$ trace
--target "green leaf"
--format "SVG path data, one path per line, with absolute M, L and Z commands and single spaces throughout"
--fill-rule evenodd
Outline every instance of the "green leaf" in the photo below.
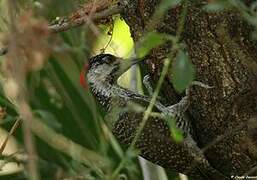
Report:
M 39 117 L 39 120 L 44 120 L 44 123 L 50 127 L 56 130 L 61 130 L 62 126 L 62 124 L 60 124 L 54 115 L 54 113 L 53 115 L 50 111 L 46 111 L 41 109 L 36 109 L 38 110 L 33 110 L 34 115 Z
M 176 119 L 174 118 L 167 118 L 168 125 L 171 133 L 171 137 L 175 140 L 175 142 L 179 143 L 183 141 L 184 138 L 182 130 L 176 127 L 175 123 Z
M 140 46 L 138 50 L 138 57 L 141 58 L 142 58 L 147 55 L 150 51 L 152 49 L 164 43 L 166 38 L 164 34 L 162 34 L 155 32 L 151 32 L 145 35 L 140 43 Z
M 184 141 L 182 140 L 184 139 L 182 130 L 178 129 L 180 128 L 173 127 L 171 130 L 171 134 L 174 140 L 179 143 L 180 142 Z
M 195 70 L 193 66 L 193 65 L 189 59 L 189 58 L 185 53 L 184 51 L 180 50 L 179 50 L 176 58 L 174 63 L 172 67 L 173 78 L 172 79 L 173 85 L 176 91 L 180 92 L 180 93 L 184 91 L 190 84 L 193 80 L 195 75 Z

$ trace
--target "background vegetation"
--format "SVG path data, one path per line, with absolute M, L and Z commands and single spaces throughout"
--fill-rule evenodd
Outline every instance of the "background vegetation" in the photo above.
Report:
M 100 110 L 90 92 L 85 90 L 80 84 L 80 73 L 84 65 L 88 61 L 88 57 L 102 52 L 105 46 L 105 51 L 121 57 L 129 57 L 132 51 L 133 43 L 129 33 L 129 28 L 119 16 L 113 16 L 113 22 L 106 25 L 101 25 L 92 30 L 90 26 L 85 26 L 72 29 L 68 31 L 53 35 L 44 47 L 47 51 L 39 50 L 37 56 L 34 60 L 28 60 L 31 66 L 36 66 L 26 72 L 26 98 L 33 114 L 33 121 L 41 121 L 56 132 L 92 151 L 97 152 L 99 156 L 111 162 L 108 172 L 109 176 L 120 161 L 119 155 L 123 153 L 119 146 L 104 123 L 103 118 L 104 114 Z M 33 141 L 35 144 L 35 152 L 37 167 L 37 174 L 33 177 L 25 168 L 28 164 L 28 154 L 26 150 L 24 139 L 24 129 L 20 120 L 19 108 L 16 101 L 5 95 L 5 89 L 13 95 L 18 88 L 10 82 L 10 87 L 7 85 L 10 80 L 2 69 L 1 81 L 2 85 L 0 99 L 2 113 L 1 126 L 3 132 L 1 134 L 1 145 L 6 140 L 7 134 L 17 121 L 19 121 L 14 129 L 13 137 L 8 140 L 7 145 L 4 149 L 2 155 L 0 177 L 2 179 L 25 179 L 39 177 L 42 179 L 61 179 L 65 178 L 78 179 L 103 179 L 103 175 L 92 167 L 72 158 L 68 154 L 74 154 L 72 147 L 65 153 L 57 147 L 58 143 L 52 144 L 33 135 Z M 10 32 L 10 14 L 14 13 L 17 28 L 24 28 L 25 25 L 30 31 L 33 27 L 38 28 L 45 23 L 44 19 L 50 22 L 61 16 L 65 16 L 81 7 L 85 1 L 55 0 L 57 1 L 27 1 L 11 2 L 0 0 L 0 27 L 2 42 L 2 48 L 7 39 L 8 35 L 13 36 Z M 131 154 L 131 158 L 126 167 L 119 176 L 123 179 L 142 179 L 142 173 L 136 155 Z M 39 39 L 41 35 L 21 31 L 29 37 L 29 41 L 37 41 L 33 43 L 41 43 Z M 123 86 L 129 86 L 130 82 L 130 74 L 128 73 L 120 81 Z M 24 45 L 30 52 L 34 50 L 31 43 L 27 41 Z M 0 59 L 3 69 L 8 58 L 0 55 Z M 112 31 L 112 36 L 108 35 L 108 31 Z M 83 154 L 86 158 L 92 154 Z M 11 11 L 8 3 L 12 3 Z M 113 31 L 110 26 L 114 27 Z M 59 138 L 55 136 L 51 138 Z
M 0 144 L 2 145 L 0 167 L 0 178 L 7 179 L 94 179 L 106 179 L 111 177 L 126 152 L 127 162 L 119 173 L 118 178 L 123 179 L 143 179 L 143 172 L 135 151 L 127 152 L 116 141 L 103 120 L 104 114 L 95 101 L 92 95 L 80 85 L 80 73 L 90 56 L 100 53 L 104 50 L 118 56 L 125 57 L 130 57 L 135 55 L 133 42 L 130 36 L 128 27 L 118 15 L 112 17 L 111 21 L 97 25 L 92 22 L 57 34 L 50 34 L 44 29 L 50 22 L 54 23 L 79 8 L 87 1 L 81 0 L 46 0 L 30 0 L 16 1 L 0 0 L 0 35 L 2 46 L 12 44 L 11 48 L 16 49 L 10 56 L 0 56 L 0 62 L 2 67 L 0 99 L 1 111 L 1 119 Z M 145 35 L 145 43 L 151 47 L 141 48 L 138 56 L 145 56 L 150 49 L 162 43 L 159 39 L 174 41 L 177 48 L 180 52 L 178 64 L 175 63 L 177 79 L 174 85 L 178 91 L 183 91 L 194 78 L 194 69 L 183 49 L 183 44 L 178 43 L 179 37 L 164 36 L 159 34 Z M 233 7 L 239 10 L 244 18 L 254 26 L 256 25 L 256 2 L 249 7 L 244 6 L 241 1 L 216 1 L 205 9 L 209 11 L 218 11 Z M 138 78 L 137 90 L 143 94 L 139 70 L 135 70 L 126 74 L 119 82 L 129 89 L 136 72 Z M 155 167 L 152 170 L 158 179 L 179 179 L 178 174 Z M 156 14 L 156 19 L 160 18 L 167 9 L 180 1 L 163 1 Z M 13 136 L 8 139 L 7 148 L 3 145 L 9 131 Z M 41 126 L 34 125 L 33 121 L 42 122 Z M 7 164 L 14 167 L 7 170 Z M 253 32 L 253 39 L 257 33 Z

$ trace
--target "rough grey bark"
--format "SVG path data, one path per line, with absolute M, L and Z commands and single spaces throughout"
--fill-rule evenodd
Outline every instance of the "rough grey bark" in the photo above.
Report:
M 247 24 L 236 10 L 230 10 L 225 12 L 209 13 L 205 12 L 202 8 L 205 2 L 195 1 L 190 2 L 182 38 L 182 42 L 186 44 L 186 49 L 191 59 L 195 66 L 197 74 L 195 79 L 207 84 L 215 87 L 211 90 L 195 87 L 191 88 L 191 103 L 189 111 L 194 127 L 195 135 L 199 147 L 203 148 L 206 157 L 211 165 L 228 176 L 235 175 L 251 174 L 257 175 L 257 172 L 253 170 L 257 163 L 257 113 L 257 48 L 256 43 L 251 40 L 250 36 L 252 28 Z M 135 41 L 142 37 L 145 26 L 153 13 L 159 2 L 158 0 L 144 0 L 143 5 L 136 0 L 125 0 L 121 2 L 126 5 L 126 9 L 122 16 L 130 27 L 132 36 Z M 171 48 L 167 45 L 153 50 L 147 62 L 149 71 L 154 81 L 157 81 L 161 68 L 161 60 Z M 169 11 L 163 20 L 157 26 L 158 31 L 172 34 L 176 33 L 178 18 L 182 8 L 178 5 Z M 168 77 L 167 77 L 162 89 L 162 93 L 165 93 L 166 101 L 170 104 L 176 103 L 179 97 L 173 89 Z

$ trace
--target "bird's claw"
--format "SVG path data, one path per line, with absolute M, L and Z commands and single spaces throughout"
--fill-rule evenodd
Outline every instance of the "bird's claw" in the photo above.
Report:
M 193 81 L 191 84 L 191 85 L 203 87 L 203 88 L 210 89 L 214 88 L 214 86 L 210 86 L 199 81 Z

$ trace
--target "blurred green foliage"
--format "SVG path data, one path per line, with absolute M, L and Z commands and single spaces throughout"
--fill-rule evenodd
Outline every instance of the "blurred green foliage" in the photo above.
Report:
M 101 25 L 98 29 L 98 33 L 93 33 L 89 26 L 85 25 L 74 29 L 54 35 L 53 42 L 50 47 L 53 51 L 41 70 L 29 74 L 27 78 L 28 97 L 30 105 L 35 117 L 39 117 L 51 128 L 73 141 L 102 155 L 113 162 L 113 166 L 117 166 L 124 155 L 124 148 L 118 144 L 103 120 L 104 114 L 101 109 L 95 101 L 93 96 L 80 85 L 79 80 L 79 75 L 84 63 L 87 63 L 90 56 L 98 53 L 107 45 L 105 52 L 109 52 L 118 56 L 130 58 L 133 54 L 133 42 L 130 36 L 128 26 L 117 15 L 114 19 L 114 28 L 112 32 L 112 37 L 107 35 L 111 25 Z M 56 179 L 66 177 L 82 177 L 85 179 L 100 179 L 99 175 L 90 167 L 80 163 L 63 154 L 51 147 L 45 142 L 40 139 L 35 137 L 36 148 L 39 159 L 39 172 L 42 179 Z M 17 3 L 17 14 L 24 13 L 28 9 L 33 10 L 34 16 L 38 18 L 43 18 L 49 21 L 53 20 L 57 17 L 65 16 L 79 7 L 80 4 L 85 3 L 85 0 L 76 0 L 72 1 L 68 0 L 24 0 Z M 194 68 L 184 49 L 180 48 L 172 63 L 172 74 L 174 86 L 178 92 L 182 92 L 191 83 L 194 78 L 195 72 Z M 256 2 L 249 6 L 244 5 L 242 1 L 234 0 L 227 1 L 217 1 L 204 7 L 208 11 L 218 11 L 230 8 L 236 8 L 246 20 L 256 26 Z M 139 51 L 139 57 L 145 57 L 151 50 L 151 49 L 168 41 L 174 41 L 173 37 L 166 35 L 153 32 L 149 32 L 143 37 Z M 0 94 L 0 106 L 6 108 L 6 117 L 0 120 L 1 127 L 7 130 L 11 128 L 18 116 L 15 106 L 6 98 L 1 85 Z M 121 179 L 142 179 L 142 173 L 135 152 L 129 155 L 129 160 L 121 174 Z M 8 16 L 6 0 L 0 0 L 0 34 L 8 33 Z M 170 7 L 182 1 L 178 0 L 170 1 L 165 0 L 159 7 L 156 18 L 163 15 Z M 26 170 L 18 173 L 4 176 L 0 176 L 1 179 L 29 179 Z M 24 145 L 22 128 L 18 128 L 15 133 L 15 137 L 19 145 L 19 151 L 24 151 Z M 120 81 L 123 86 L 129 87 L 131 71 Z M 181 139 L 181 133 L 173 128 L 173 135 L 179 142 Z M 169 179 L 178 178 L 174 174 L 167 172 Z M 1 73 L 0 79 L 3 84 L 5 82 L 5 78 Z M 4 57 L 0 55 L 0 62 L 4 62 Z M 115 167 L 109 167 L 110 172 Z
M 102 113 L 91 94 L 82 87 L 79 82 L 80 71 L 90 55 L 99 53 L 100 49 L 103 48 L 103 44 L 107 45 L 110 38 L 107 33 L 109 27 L 105 26 L 99 26 L 99 34 L 94 35 L 93 39 L 88 38 L 92 32 L 86 25 L 72 30 L 55 35 L 54 42 L 57 47 L 53 47 L 54 51 L 46 62 L 43 68 L 39 71 L 30 73 L 27 78 L 28 98 L 35 117 L 39 117 L 50 127 L 75 142 L 85 147 L 105 156 L 112 161 L 114 165 L 119 162 L 119 153 L 116 152 L 121 149 L 118 144 L 112 136 L 105 136 L 106 132 Z M 86 179 L 94 179 L 98 176 L 88 167 L 57 151 L 41 140 L 35 137 L 39 159 L 39 172 L 42 179 L 54 179 L 58 176 L 71 177 L 83 177 Z M 83 1 L 72 1 L 66 0 L 46 1 L 25 1 L 19 5 L 34 10 L 35 16 L 42 17 L 50 21 L 54 19 L 58 16 L 65 16 L 79 7 L 79 5 Z M 116 17 L 112 40 L 107 51 L 119 48 L 117 55 L 123 56 L 127 54 L 131 51 L 133 45 L 128 32 L 129 32 L 123 21 Z M 1 89 L 0 100 L 1 107 L 6 107 L 7 115 L 1 122 L 1 127 L 9 130 L 18 116 L 14 106 L 5 96 Z M 141 174 L 139 170 L 137 161 L 133 158 L 123 173 L 122 177 L 129 177 L 135 179 L 141 179 Z M 1 1 L 1 8 L 6 10 L 1 12 L 0 25 L 2 33 L 8 31 L 6 7 L 5 1 Z M 14 134 L 19 144 L 21 149 L 24 149 L 23 142 L 22 128 L 18 128 Z M 27 179 L 28 175 L 25 171 L 17 174 L 3 177 L 5 179 Z M 0 57 L 2 62 L 5 57 Z

